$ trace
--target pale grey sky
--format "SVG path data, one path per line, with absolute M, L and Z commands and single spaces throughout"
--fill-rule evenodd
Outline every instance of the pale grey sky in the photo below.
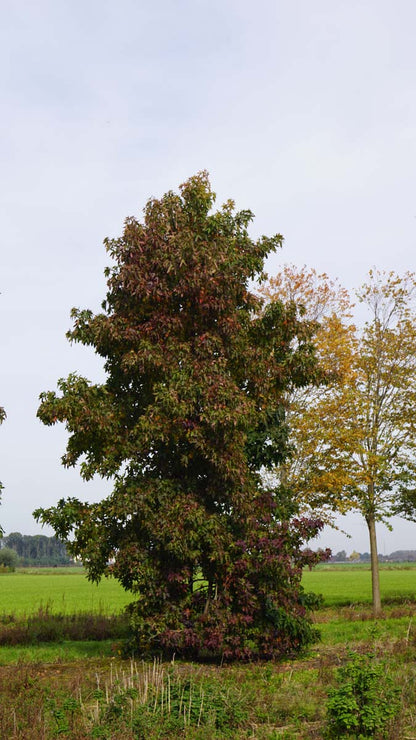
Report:
M 149 196 L 159 196 L 202 168 L 208 169 L 220 202 L 230 197 L 256 213 L 252 234 L 282 232 L 286 247 L 269 262 L 270 274 L 283 262 L 304 263 L 337 277 L 350 288 L 361 283 L 371 265 L 400 271 L 416 269 L 416 48 L 415 44 L 416 4 L 411 0 L 249 0 L 157 0 L 152 2 L 92 0 L 1 0 L 0 54 L 1 106 L 0 128 L 1 232 L 2 247 L 0 297 L 2 375 L 0 400 L 9 417 L 0 430 L 0 477 L 5 487 L 0 519 L 6 531 L 39 532 L 30 514 L 35 507 L 53 505 L 61 496 L 74 495 L 92 500 L 108 491 L 107 482 L 82 483 L 77 471 L 66 471 L 58 463 L 66 442 L 64 429 L 43 427 L 35 416 L 40 391 L 55 388 L 57 379 L 76 369 L 93 380 L 103 377 L 100 364 L 89 349 L 70 346 L 65 337 L 72 305 L 97 310 L 105 294 L 103 238 L 120 235 L 125 216 L 139 213 Z M 349 516 L 343 526 L 353 534 L 350 539 L 328 532 L 322 542 L 336 549 L 368 551 L 365 524 Z M 379 529 L 380 551 L 416 547 L 416 525 L 396 522 L 392 533 Z

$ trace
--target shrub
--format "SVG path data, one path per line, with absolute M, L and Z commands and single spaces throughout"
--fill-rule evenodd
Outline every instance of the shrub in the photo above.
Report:
M 160 599 L 160 611 L 153 618 L 149 616 L 147 603 L 143 598 L 128 605 L 132 637 L 128 647 L 129 652 L 146 657 L 160 655 L 169 660 L 174 655 L 182 659 L 210 661 L 257 660 L 278 659 L 300 651 L 318 638 L 319 633 L 312 624 L 309 612 L 319 604 L 318 597 L 305 593 L 300 583 L 303 565 L 319 562 L 326 554 L 299 551 L 300 540 L 311 523 L 296 519 L 290 523 L 273 524 L 274 538 L 255 531 L 247 540 L 237 542 L 230 550 L 228 562 L 222 565 L 222 572 L 215 573 L 213 581 L 221 586 L 210 590 L 210 584 L 203 585 L 180 604 Z
M 386 667 L 384 663 L 376 661 L 372 653 L 361 655 L 351 653 L 349 662 L 338 670 L 337 674 L 338 686 L 330 691 L 327 706 L 328 738 L 353 738 L 357 740 L 369 740 L 375 738 L 384 738 L 388 737 L 389 726 L 400 711 L 400 704 L 398 694 L 399 689 L 393 685 L 392 679 L 386 672 Z

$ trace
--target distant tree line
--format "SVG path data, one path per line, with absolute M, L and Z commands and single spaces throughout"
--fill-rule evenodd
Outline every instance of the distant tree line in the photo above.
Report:
M 386 555 L 378 553 L 378 562 L 416 562 L 416 550 L 398 550 Z M 342 550 L 331 556 L 330 562 L 370 562 L 371 556 L 369 552 L 359 553 L 354 551 L 348 556 L 345 550 Z
M 3 538 L 0 543 L 1 548 L 8 548 L 16 552 L 19 559 L 19 565 L 28 566 L 36 565 L 41 566 L 68 565 L 71 561 L 67 553 L 65 544 L 54 536 L 49 537 L 44 535 L 23 535 L 19 532 L 13 532 Z

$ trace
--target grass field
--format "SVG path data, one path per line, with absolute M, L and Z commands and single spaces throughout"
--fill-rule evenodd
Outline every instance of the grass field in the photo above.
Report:
M 313 615 L 322 638 L 304 654 L 278 663 L 219 666 L 174 662 L 165 664 L 121 661 L 121 641 L 112 639 L 88 640 L 59 639 L 56 643 L 8 644 L 0 647 L 0 736 L 17 740 L 51 740 L 58 736 L 66 740 L 85 740 L 92 737 L 131 740 L 166 740 L 180 737 L 186 740 L 242 740 L 322 740 L 326 735 L 326 708 L 330 689 L 337 685 L 337 669 L 351 659 L 350 651 L 381 663 L 384 675 L 391 675 L 400 695 L 400 713 L 386 728 L 385 740 L 416 740 L 416 567 L 401 568 L 382 565 L 381 576 L 384 617 L 374 622 L 371 610 L 371 574 L 369 569 L 355 566 L 323 567 L 304 573 L 305 590 L 323 594 L 324 606 Z M 53 569 L 0 575 L 0 615 L 15 613 L 22 623 L 30 623 L 29 614 L 35 614 L 40 605 L 59 615 L 84 612 L 119 613 L 131 598 L 113 581 L 103 581 L 98 587 L 89 583 L 79 569 Z
M 75 612 L 117 614 L 133 599 L 132 595 L 125 592 L 118 582 L 111 579 L 104 579 L 97 585 L 88 581 L 83 570 L 76 568 L 61 568 L 59 569 L 26 569 L 0 575 L 0 615 L 13 613 L 17 615 L 36 613 L 41 608 L 48 608 L 50 612 L 71 614 Z M 354 604 L 371 604 L 371 575 L 369 567 L 352 566 L 329 566 L 304 572 L 303 583 L 306 590 L 323 595 L 325 606 L 344 606 Z M 382 599 L 389 601 L 407 599 L 416 601 L 416 566 L 392 567 L 388 564 L 382 566 L 380 576 Z
M 81 569 L 69 568 L 65 569 L 27 569 L 0 575 L 0 614 L 8 614 L 12 613 L 16 615 L 31 614 L 38 612 L 40 608 L 46 608 L 51 612 L 68 614 L 81 612 L 114 614 L 122 611 L 126 604 L 133 600 L 131 594 L 126 593 L 117 581 L 110 579 L 104 579 L 97 585 L 89 582 Z
M 323 595 L 325 606 L 342 606 L 357 603 L 371 603 L 371 573 L 369 567 L 365 568 L 354 566 L 348 567 L 332 567 L 318 568 L 311 571 L 305 571 L 303 578 L 303 585 L 306 590 Z M 416 567 L 411 567 L 407 564 L 402 568 L 397 567 L 393 568 L 388 566 L 380 568 L 380 585 L 382 600 L 409 599 L 416 599 Z

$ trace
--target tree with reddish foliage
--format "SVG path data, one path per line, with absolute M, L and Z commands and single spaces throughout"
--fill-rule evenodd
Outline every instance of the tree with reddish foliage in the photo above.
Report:
M 60 394 L 43 392 L 38 417 L 47 425 L 64 422 L 70 435 L 63 463 L 70 467 L 80 462 L 81 475 L 87 480 L 96 474 L 113 480 L 113 492 L 99 503 L 87 504 L 73 498 L 60 501 L 55 508 L 36 510 L 35 518 L 51 525 L 73 555 L 81 557 L 92 581 L 111 574 L 138 598 L 130 607 L 136 651 L 196 658 L 274 658 L 300 648 L 313 638 L 306 597 L 300 585 L 302 567 L 322 557 L 301 547 L 320 530 L 320 521 L 295 518 L 287 491 L 265 487 L 261 473 L 285 458 L 287 451 L 283 398 L 287 385 L 309 383 L 316 370 L 309 325 L 300 320 L 294 307 L 275 302 L 263 307 L 263 300 L 249 290 L 250 281 L 262 279 L 264 258 L 282 244 L 280 235 L 251 241 L 247 229 L 252 217 L 251 211 L 236 212 L 230 200 L 217 212 L 211 211 L 215 198 L 205 171 L 184 182 L 178 195 L 170 191 L 161 199 L 148 201 L 143 222 L 128 217 L 122 238 L 105 242 L 115 266 L 107 270 L 108 290 L 100 315 L 83 310 L 73 310 L 74 325 L 68 339 L 92 346 L 105 361 L 106 382 L 98 386 L 75 374 L 58 383 Z

